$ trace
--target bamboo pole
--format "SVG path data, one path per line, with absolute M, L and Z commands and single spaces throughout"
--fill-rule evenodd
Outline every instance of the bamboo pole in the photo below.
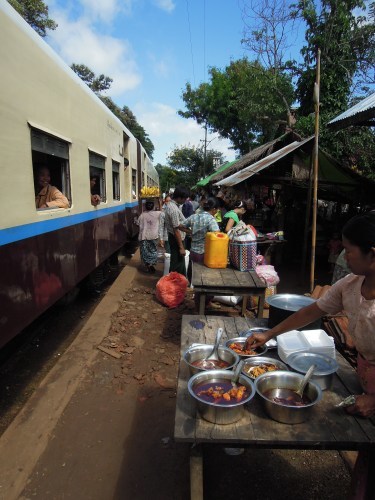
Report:
M 315 112 L 315 136 L 313 152 L 313 190 L 312 232 L 311 257 L 310 280 L 310 292 L 312 292 L 314 288 L 315 274 L 315 262 L 316 240 L 317 210 L 318 173 L 319 133 L 319 123 L 320 79 L 320 58 L 321 52 L 319 48 L 317 52 L 316 75 L 316 80 L 314 86 L 314 92 L 313 96 Z

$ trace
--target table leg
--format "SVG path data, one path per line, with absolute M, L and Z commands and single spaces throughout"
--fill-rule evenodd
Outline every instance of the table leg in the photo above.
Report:
M 203 451 L 201 445 L 198 445 L 191 448 L 190 457 L 190 496 L 191 500 L 203 500 Z
M 206 294 L 204 293 L 200 293 L 199 302 L 199 315 L 204 315 L 205 311 Z
M 246 311 L 247 301 L 249 296 L 247 295 L 243 295 L 242 308 L 241 310 L 241 314 L 244 318 L 246 315 Z
M 258 312 L 257 317 L 261 319 L 262 317 L 263 319 L 263 313 L 265 298 L 265 291 L 263 294 L 259 296 L 258 301 Z

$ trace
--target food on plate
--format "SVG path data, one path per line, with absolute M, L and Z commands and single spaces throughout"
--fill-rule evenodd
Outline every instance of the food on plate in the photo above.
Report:
M 265 373 L 278 370 L 278 368 L 275 364 L 269 363 L 262 363 L 262 364 L 255 366 L 244 366 L 243 370 L 253 378 L 256 378 L 261 375 Z
M 199 384 L 194 390 L 195 394 L 201 399 L 207 402 L 224 405 L 227 404 L 232 404 L 235 402 L 241 402 L 244 398 L 248 396 L 247 392 L 246 387 L 241 385 L 234 388 L 231 383 L 227 381 L 220 382 Z
M 230 344 L 229 347 L 231 349 L 235 352 L 241 355 L 254 355 L 258 354 L 256 350 L 252 349 L 244 349 L 245 345 L 237 342 L 234 342 Z

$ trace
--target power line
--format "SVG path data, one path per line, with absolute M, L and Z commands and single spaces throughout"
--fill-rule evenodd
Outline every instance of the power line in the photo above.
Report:
M 194 64 L 193 49 L 192 42 L 191 29 L 189 11 L 189 2 L 190 1 L 186 0 L 187 14 L 188 24 L 190 43 L 190 47 L 192 64 L 193 78 L 194 88 L 196 84 L 195 81 L 195 71 Z
M 204 0 L 203 3 L 203 56 L 204 72 L 203 71 L 204 78 L 205 83 L 206 81 L 207 76 L 206 71 L 206 0 Z

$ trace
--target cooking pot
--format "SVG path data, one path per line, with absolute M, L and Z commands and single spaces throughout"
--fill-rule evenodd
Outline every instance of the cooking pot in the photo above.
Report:
M 275 326 L 298 310 L 315 302 L 315 299 L 303 295 L 291 294 L 277 294 L 272 296 L 266 297 L 266 301 L 269 305 L 269 317 L 268 326 L 271 328 Z M 321 320 L 319 319 L 314 322 L 302 327 L 304 330 L 319 329 L 321 325 Z

